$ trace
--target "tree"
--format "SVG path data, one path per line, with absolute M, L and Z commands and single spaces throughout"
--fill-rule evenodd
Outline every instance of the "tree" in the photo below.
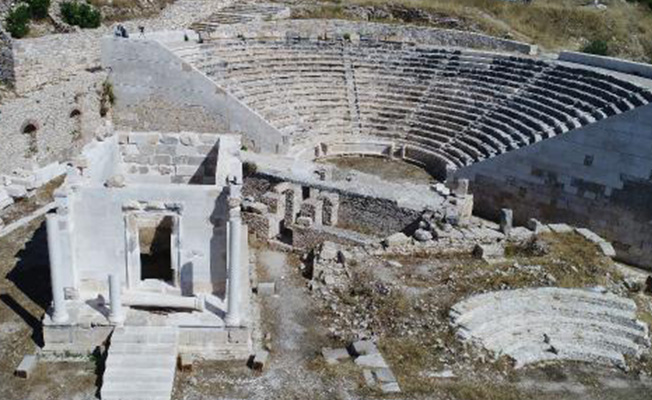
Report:
M 19 4 L 10 11 L 7 16 L 5 20 L 5 26 L 6 30 L 10 33 L 12 37 L 17 38 L 21 38 L 25 36 L 29 33 L 29 26 L 30 10 L 28 4 Z

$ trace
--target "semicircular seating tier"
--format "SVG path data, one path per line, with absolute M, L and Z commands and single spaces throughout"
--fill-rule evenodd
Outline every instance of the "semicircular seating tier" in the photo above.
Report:
M 636 319 L 636 305 L 633 300 L 611 294 L 579 289 L 549 288 L 534 288 L 492 292 L 473 296 L 454 305 L 450 310 L 451 323 L 457 328 L 458 336 L 464 340 L 470 340 L 499 355 L 507 355 L 516 360 L 516 368 L 533 363 L 552 360 L 573 360 L 621 366 L 625 365 L 625 355 L 638 357 L 644 349 L 650 345 L 647 325 Z
M 284 40 L 238 39 L 234 40 L 214 40 L 177 49 L 177 54 L 258 113 L 282 133 L 291 136 L 293 145 L 308 143 L 321 136 L 382 138 L 405 145 L 407 159 L 433 159 L 448 168 L 459 168 L 563 133 L 646 104 L 652 99 L 650 92 L 629 82 L 587 69 L 569 67 L 553 61 L 544 61 L 522 56 L 363 39 L 359 43 L 331 40 L 288 39 Z

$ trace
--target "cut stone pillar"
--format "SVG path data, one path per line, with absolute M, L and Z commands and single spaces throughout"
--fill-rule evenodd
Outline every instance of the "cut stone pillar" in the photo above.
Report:
M 500 229 L 503 234 L 509 235 L 513 225 L 513 213 L 511 209 L 503 208 L 500 213 Z
M 61 243 L 58 236 L 59 232 L 58 225 L 59 216 L 55 214 L 48 214 L 46 217 L 47 239 L 49 252 L 50 266 L 51 283 L 53 299 L 53 309 L 51 317 L 53 322 L 57 324 L 65 323 L 69 318 L 66 308 L 62 274 L 63 272 Z
M 227 325 L 232 327 L 236 326 L 240 326 L 241 320 L 241 306 L 240 301 L 241 279 L 241 218 L 239 209 L 231 209 L 229 218 L 228 255 L 228 294 L 227 313 L 225 321 Z
M 121 294 L 121 283 L 118 275 L 114 274 L 109 274 L 109 285 L 110 307 L 109 322 L 116 324 L 122 324 L 125 319 L 125 315 L 122 307 Z

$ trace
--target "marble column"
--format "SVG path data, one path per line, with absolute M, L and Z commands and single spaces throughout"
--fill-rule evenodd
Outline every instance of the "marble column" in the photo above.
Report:
M 228 292 L 227 313 L 225 321 L 228 326 L 240 326 L 241 322 L 241 293 L 242 288 L 241 277 L 242 273 L 241 269 L 241 219 L 239 207 L 237 208 L 232 208 L 229 213 L 228 260 Z
M 120 325 L 125 321 L 125 315 L 122 307 L 121 292 L 121 282 L 119 276 L 116 274 L 109 274 L 109 287 L 110 307 L 109 322 Z
M 59 236 L 60 231 L 58 225 L 60 217 L 56 214 L 46 214 L 47 241 L 49 252 L 50 270 L 52 294 L 53 298 L 52 307 L 53 311 L 51 317 L 52 321 L 57 324 L 65 323 L 69 318 L 66 307 L 62 275 L 63 271 L 61 242 Z

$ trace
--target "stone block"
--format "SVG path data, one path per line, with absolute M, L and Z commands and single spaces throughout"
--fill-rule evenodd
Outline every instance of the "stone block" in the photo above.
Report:
M 175 168 L 175 173 L 176 175 L 187 176 L 193 176 L 197 175 L 202 176 L 204 172 L 204 171 L 203 167 L 199 166 L 181 165 L 176 165 Z
M 396 382 L 396 378 L 392 372 L 391 369 L 387 368 L 379 368 L 381 369 L 376 369 L 372 371 L 376 380 L 381 383 L 387 383 Z
M 19 199 L 27 197 L 28 193 L 26 187 L 20 185 L 12 184 L 4 188 L 6 193 L 14 199 Z
M 352 343 L 351 347 L 355 355 L 367 355 L 380 353 L 378 349 L 374 342 L 369 340 L 361 340 Z
M 42 168 L 37 169 L 34 173 L 35 181 L 35 186 L 40 186 L 52 180 L 57 177 L 62 175 L 66 173 L 66 165 L 56 162 L 48 165 Z
M 374 353 L 376 354 L 362 355 L 355 359 L 355 363 L 359 366 L 365 368 L 388 368 L 388 366 L 384 359 L 380 353 Z
M 38 362 L 38 359 L 36 355 L 25 355 L 22 360 L 14 372 L 16 376 L 27 379 L 32 374 L 36 367 Z
M 371 370 L 367 369 L 363 369 L 363 377 L 365 381 L 365 384 L 369 387 L 375 387 L 376 385 L 376 381 L 373 374 Z
M 598 245 L 600 249 L 605 256 L 612 257 L 612 258 L 616 256 L 616 252 L 612 244 L 606 241 L 602 241 L 598 243 Z
M 137 145 L 133 144 L 128 144 L 120 147 L 122 155 L 125 156 L 138 155 L 141 153 L 140 152 Z
M 172 157 L 168 155 L 156 155 L 152 157 L 152 160 L 154 164 L 165 165 L 171 165 L 172 163 Z
M 12 197 L 7 193 L 5 189 L 1 188 L 0 189 L 0 210 L 1 210 L 9 206 L 14 202 Z
M 276 283 L 274 282 L 261 282 L 258 284 L 257 291 L 258 295 L 265 296 L 271 296 L 275 294 L 276 292 Z
M 328 348 L 322 348 L 321 352 L 327 364 L 331 364 L 332 365 L 350 359 L 350 356 L 347 350 L 343 348 L 334 349 Z
M 513 210 L 504 208 L 500 212 L 500 229 L 503 234 L 509 235 L 513 226 Z
M 472 253 L 475 258 L 481 259 L 487 262 L 493 262 L 504 259 L 505 255 L 505 249 L 503 245 L 498 243 L 493 244 L 476 244 L 474 248 Z
M 128 142 L 139 145 L 142 144 L 156 145 L 159 141 L 159 134 L 155 133 L 143 132 L 130 132 L 129 135 Z
M 387 247 L 393 247 L 400 246 L 408 244 L 410 240 L 408 236 L 401 232 L 398 232 L 384 239 L 384 245 Z
M 387 394 L 392 393 L 400 393 L 401 391 L 399 386 L 397 382 L 393 382 L 389 383 L 381 384 L 381 388 L 380 388 L 382 392 Z
M 173 134 L 162 134 L 160 137 L 159 141 L 161 144 L 170 145 L 175 145 L 179 144 L 179 139 L 177 135 Z
M 552 232 L 557 233 L 568 233 L 573 232 L 574 228 L 567 224 L 563 223 L 560 223 L 556 224 L 548 224 L 547 226 Z

